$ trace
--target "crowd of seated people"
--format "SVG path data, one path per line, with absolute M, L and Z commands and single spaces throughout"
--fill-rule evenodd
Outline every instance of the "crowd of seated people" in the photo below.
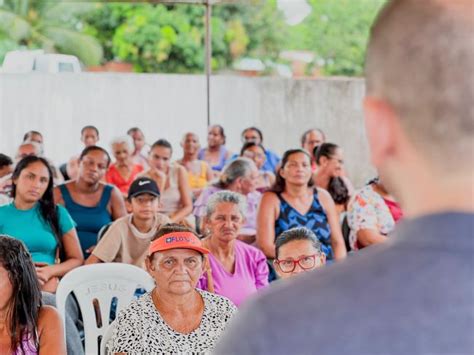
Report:
M 152 352 L 157 348 L 172 351 L 206 351 L 212 348 L 231 317 L 246 300 L 275 281 L 318 269 L 345 258 L 347 254 L 341 228 L 343 217 L 349 228 L 349 250 L 353 251 L 385 241 L 402 214 L 400 207 L 377 178 L 355 193 L 344 168 L 342 148 L 328 141 L 320 129 L 309 129 L 301 138 L 302 148 L 286 150 L 282 158 L 262 145 L 263 132 L 255 127 L 246 128 L 241 135 L 243 145 L 239 155 L 233 155 L 225 146 L 225 134 L 222 125 L 209 127 L 207 147 L 201 150 L 198 135 L 189 131 L 180 142 L 184 155 L 178 160 L 172 160 L 173 146 L 164 138 L 147 145 L 143 132 L 136 126 L 111 142 L 110 152 L 98 145 L 99 133 L 95 126 L 86 126 L 81 131 L 82 153 L 71 158 L 59 179 L 54 177 L 55 168 L 49 159 L 44 158 L 43 137 L 38 131 L 28 131 L 11 160 L 6 154 L 0 154 L 0 233 L 22 242 L 30 254 L 42 304 L 55 305 L 55 291 L 62 277 L 69 271 L 84 264 L 107 263 L 127 263 L 147 270 L 156 281 L 156 288 L 120 311 L 109 347 L 116 352 Z M 71 299 L 66 308 L 66 343 L 68 354 L 82 354 L 79 305 Z M 168 246 L 163 238 L 176 235 L 193 242 Z M 172 279 L 188 278 L 178 291 Z M 35 326 L 41 329 L 41 321 L 25 325 L 28 332 Z M 152 334 L 163 334 L 164 338 L 146 342 Z M 16 348 L 24 343 L 10 340 L 4 343 Z M 212 328 L 214 337 L 201 339 Z M 140 315 L 145 311 L 150 313 L 145 323 Z

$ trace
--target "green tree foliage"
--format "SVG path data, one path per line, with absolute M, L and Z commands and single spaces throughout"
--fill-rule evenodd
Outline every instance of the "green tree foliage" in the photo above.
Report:
M 84 16 L 84 32 L 97 38 L 103 46 L 106 60 L 119 60 L 132 63 L 136 72 L 158 72 L 195 73 L 204 71 L 205 10 L 203 6 L 179 5 L 170 6 L 145 4 L 102 4 L 94 11 Z M 262 2 L 257 0 L 252 6 L 244 5 L 221 5 L 213 7 L 212 20 L 212 68 L 217 70 L 229 67 L 236 59 L 245 56 L 276 59 L 283 43 L 285 25 L 281 14 L 277 11 L 275 0 Z
M 86 65 L 97 65 L 102 59 L 102 47 L 95 38 L 80 32 L 77 28 L 79 15 L 92 9 L 94 5 L 85 3 L 65 2 L 46 0 L 2 0 L 0 4 L 0 56 L 1 62 L 6 51 L 21 48 L 42 48 L 49 52 L 56 52 L 75 55 Z
M 371 25 L 378 11 L 386 0 L 308 0 L 313 12 L 300 24 L 292 27 L 285 46 L 295 50 L 308 50 L 314 52 L 316 56 L 314 65 L 320 66 L 324 75 L 332 75 L 359 76 L 363 74 L 365 51 Z

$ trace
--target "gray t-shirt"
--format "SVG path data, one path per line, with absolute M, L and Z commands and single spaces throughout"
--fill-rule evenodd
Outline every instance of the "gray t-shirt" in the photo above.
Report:
M 404 221 L 397 227 L 395 235 L 387 243 L 367 248 L 343 261 L 271 287 L 241 309 L 216 348 L 215 354 L 398 354 L 474 354 L 474 214 L 452 213 L 442 213 Z

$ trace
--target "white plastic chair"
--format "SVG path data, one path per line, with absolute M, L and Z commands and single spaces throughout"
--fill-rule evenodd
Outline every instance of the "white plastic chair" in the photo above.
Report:
M 109 326 L 103 336 L 100 346 L 100 355 L 108 355 L 106 346 L 108 341 L 110 340 L 113 334 L 113 330 L 115 326 L 115 321 L 113 321 Z
M 148 291 L 152 290 L 154 286 L 154 281 L 148 273 L 142 269 L 132 265 L 119 263 L 106 263 L 81 266 L 66 274 L 59 283 L 56 294 L 57 309 L 64 322 L 65 320 L 65 312 L 66 300 L 70 293 L 73 292 L 79 304 L 83 319 L 85 335 L 85 354 L 98 354 L 101 340 L 109 325 L 112 301 L 116 303 L 115 315 L 132 301 L 136 289 L 141 287 Z

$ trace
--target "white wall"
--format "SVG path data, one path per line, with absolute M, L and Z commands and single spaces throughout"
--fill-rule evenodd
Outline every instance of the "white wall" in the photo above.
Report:
M 204 146 L 206 135 L 206 118 L 205 77 L 195 75 L 113 74 L 98 73 L 68 74 L 35 74 L 0 74 L 0 152 L 13 155 L 25 132 L 32 129 L 41 131 L 45 138 L 45 151 L 47 156 L 57 163 L 63 162 L 80 151 L 80 128 L 89 124 L 97 126 L 101 133 L 101 144 L 106 148 L 114 136 L 124 134 L 129 127 L 138 126 L 143 129 L 149 144 L 159 138 L 168 138 L 176 149 L 175 157 L 180 156 L 179 142 L 184 132 L 191 131 L 198 133 Z M 214 76 L 211 82 L 211 122 L 222 124 L 226 130 L 229 148 L 237 152 L 241 146 L 240 135 L 243 128 L 254 124 L 264 131 L 264 145 L 282 154 L 285 149 L 299 146 L 300 133 L 311 127 L 323 128 L 330 140 L 341 145 L 345 151 L 346 168 L 357 186 L 374 173 L 369 164 L 362 114 L 362 98 L 364 94 L 364 81 L 360 79 L 346 79 L 296 80 L 276 78 L 248 78 L 228 76 Z

